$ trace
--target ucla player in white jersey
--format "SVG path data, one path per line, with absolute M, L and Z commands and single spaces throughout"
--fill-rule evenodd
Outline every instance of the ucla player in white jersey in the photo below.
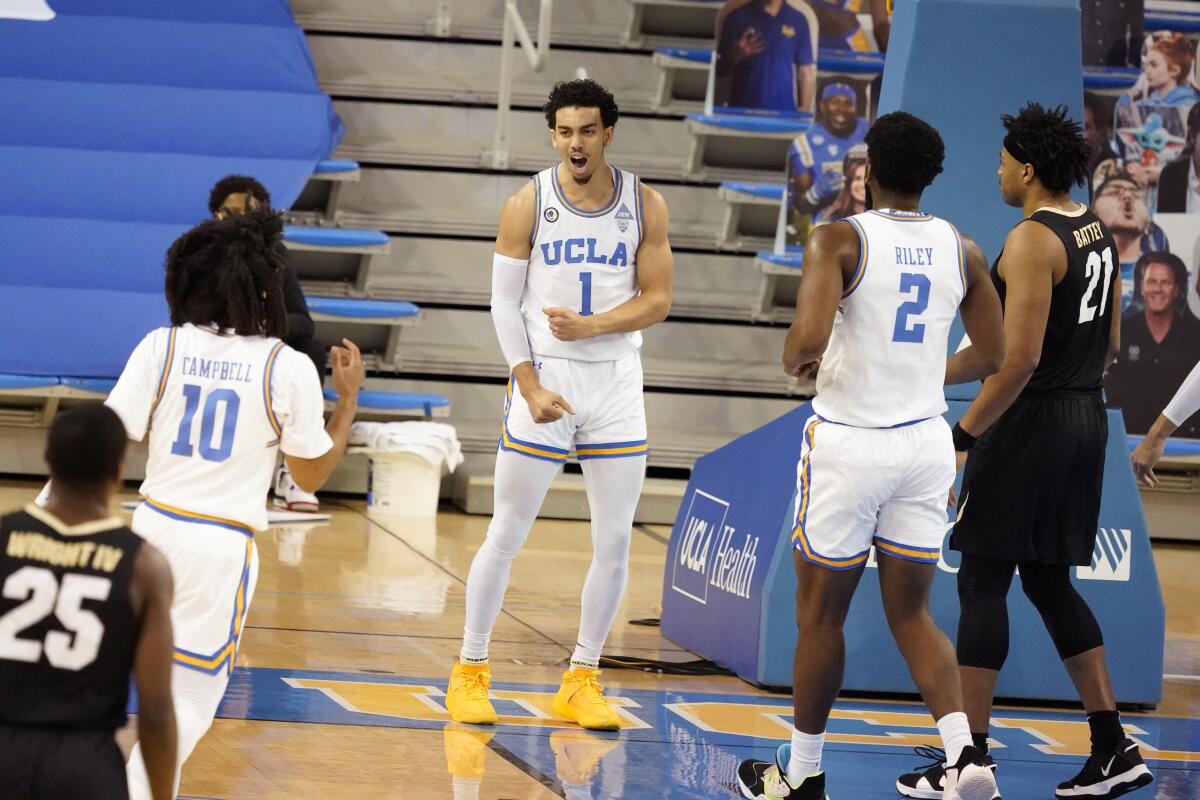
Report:
M 495 511 L 485 540 L 472 563 L 467 582 L 464 640 L 459 662 L 454 668 L 446 700 L 451 716 L 458 722 L 493 724 L 497 715 L 486 694 L 490 681 L 488 642 L 506 591 L 512 559 L 521 548 L 551 483 L 573 447 L 583 469 L 592 519 L 593 560 L 582 591 L 580 628 L 576 646 L 553 706 L 554 712 L 587 728 L 616 730 L 620 720 L 604 699 L 597 678 L 602 647 L 617 614 L 626 585 L 629 539 L 645 473 L 647 442 L 640 357 L 641 330 L 666 318 L 671 301 L 672 257 L 667 237 L 668 213 L 663 198 L 634 175 L 607 165 L 604 151 L 613 138 L 618 112 L 613 96 L 592 80 L 556 84 L 544 109 L 560 163 L 540 173 L 503 205 L 493 264 L 492 313 L 501 348 L 511 371 L 495 470 Z
M 892 633 L 946 745 L 948 783 L 962 800 L 990 800 L 997 795 L 994 775 L 972 744 L 952 645 L 929 614 L 928 598 L 947 524 L 947 500 L 956 474 L 956 459 L 951 430 L 945 421 L 944 381 L 967 382 L 995 372 L 1003 358 L 1004 343 L 1000 303 L 981 250 L 948 222 L 919 211 L 922 192 L 942 170 L 944 147 L 938 131 L 917 118 L 899 111 L 879 118 L 868 133 L 868 211 L 815 229 L 807 245 L 795 319 L 785 341 L 784 368 L 797 376 L 819 367 L 813 416 L 806 423 L 798 474 L 794 559 L 798 577 L 797 616 L 800 632 L 794 663 L 794 726 L 791 741 L 770 761 L 743 761 L 737 776 L 744 796 L 769 800 L 824 800 L 826 777 L 820 766 L 827 719 L 842 682 L 845 653 L 842 625 L 873 545 L 877 554 L 882 601 Z M 947 375 L 949 329 L 958 311 L 975 347 L 970 363 Z
M 280 265 L 270 257 L 283 226 L 279 215 L 252 214 L 202 223 L 174 242 L 167 256 L 166 292 L 172 326 L 150 332 L 134 350 L 106 404 L 119 414 L 131 439 L 149 438 L 147 476 L 139 491 L 145 499 L 133 514 L 132 529 L 165 553 L 177 585 L 171 611 L 175 635 L 175 667 L 171 686 L 177 717 L 180 768 L 211 724 L 228 681 L 259 569 L 253 533 L 268 527 L 264 499 L 281 449 L 298 485 L 315 492 L 341 460 L 364 372 L 357 348 L 347 341 L 331 350 L 338 404 L 326 425 L 321 384 L 310 358 L 286 346 L 278 337 L 287 330 Z M 127 767 L 130 796 L 134 800 L 151 797 L 140 746 L 134 748 Z

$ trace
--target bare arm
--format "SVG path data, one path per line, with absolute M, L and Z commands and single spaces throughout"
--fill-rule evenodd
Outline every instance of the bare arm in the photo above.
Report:
M 847 276 L 852 275 L 857 266 L 860 254 L 859 237 L 848 222 L 834 222 L 814 229 L 805 248 L 801 278 L 797 295 L 795 317 L 786 337 L 783 358 L 783 368 L 790 375 L 800 375 L 823 355 L 829 340 Z
M 799 104 L 798 108 L 802 111 L 811 111 L 815 106 L 815 98 L 817 81 L 816 64 L 809 64 L 798 68 Z
M 989 273 L 986 259 L 982 251 L 974 241 L 963 235 L 967 285 L 967 290 L 960 307 L 964 327 L 971 343 L 968 347 L 950 356 L 947 360 L 945 384 L 950 385 L 970 382 L 990 376 L 1000 368 L 1004 359 L 1005 345 L 1002 307 Z
M 891 20 L 887 10 L 885 0 L 871 0 L 870 12 L 874 36 L 880 52 L 886 52 L 890 33 Z
M 636 254 L 637 277 L 639 292 L 636 296 L 609 311 L 583 316 L 568 308 L 559 307 L 543 309 L 549 318 L 551 331 L 556 338 L 565 341 L 573 341 L 603 335 L 643 330 L 665 319 L 670 310 L 673 278 L 673 257 L 668 239 L 669 216 L 666 203 L 658 192 L 643 185 L 643 209 L 646 228 Z
M 139 740 L 154 800 L 170 800 L 174 795 L 178 751 L 176 721 L 171 692 L 174 646 L 170 610 L 173 593 L 172 577 L 165 557 L 148 542 L 140 548 L 134 568 L 132 591 L 132 599 L 140 621 L 140 628 L 134 660 L 134 671 L 137 689 L 139 710 L 137 722 Z
M 1054 233 L 1040 223 L 1026 222 L 1015 227 L 1007 237 L 999 267 L 1007 285 L 1004 318 L 1006 349 L 1003 363 L 999 371 L 984 382 L 982 389 L 962 418 L 960 425 L 970 435 L 979 436 L 1003 415 L 1022 391 L 1038 365 L 1048 318 L 1053 287 L 1052 271 L 1054 260 L 1065 256 L 1064 246 Z
M 284 454 L 294 482 L 305 492 L 316 492 L 323 485 L 342 458 L 347 446 L 350 429 L 357 411 L 358 403 L 358 392 L 364 382 L 364 370 L 359 349 L 353 342 L 343 338 L 344 347 L 331 347 L 330 358 L 333 371 L 333 380 L 338 396 L 335 407 L 324 428 L 333 442 L 333 447 L 319 458 L 307 459 Z

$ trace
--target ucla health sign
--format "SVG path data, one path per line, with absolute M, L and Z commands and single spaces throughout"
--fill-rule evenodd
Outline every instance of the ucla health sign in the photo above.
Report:
M 698 460 L 674 526 L 664 577 L 662 631 L 671 641 L 725 666 L 756 685 L 788 687 L 796 638 L 794 618 L 795 577 L 792 561 L 795 477 L 804 425 L 813 412 L 808 403 Z M 1164 627 L 1163 605 L 1119 413 L 1109 412 L 1110 429 L 1100 521 L 1091 563 L 1074 568 L 1075 584 L 1096 613 L 1104 633 L 1114 686 L 1120 702 L 1153 705 L 1160 700 Z M 847 656 L 845 689 L 862 691 L 912 693 L 912 681 L 887 627 L 879 593 L 876 553 L 872 553 L 845 625 Z M 1009 595 L 1010 655 L 996 688 L 999 697 L 1057 700 L 1075 700 L 1075 693 L 1038 615 L 1023 593 L 1017 578 Z M 931 595 L 934 620 L 953 638 L 956 634 L 959 608 L 956 588 L 959 554 L 949 550 L 945 541 Z M 955 422 L 968 404 L 951 400 L 947 420 Z

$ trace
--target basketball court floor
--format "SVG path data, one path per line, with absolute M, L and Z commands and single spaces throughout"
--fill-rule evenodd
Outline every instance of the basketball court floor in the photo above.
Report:
M 431 521 L 368 519 L 359 500 L 327 503 L 330 522 L 273 528 L 257 538 L 262 570 L 232 682 L 215 724 L 185 768 L 181 796 L 193 798 L 400 798 L 404 800 L 682 799 L 737 798 L 733 771 L 743 757 L 766 757 L 789 736 L 790 699 L 758 690 L 736 678 L 663 676 L 628 670 L 607 670 L 601 678 L 627 724 L 619 733 L 589 733 L 553 718 L 549 703 L 574 640 L 582 581 L 590 559 L 589 529 L 583 522 L 539 521 L 513 568 L 511 588 L 491 646 L 499 724 L 491 729 L 452 724 L 441 701 L 462 630 L 465 575 L 489 520 L 448 512 Z M 1200 606 L 1196 591 L 1200 546 L 1157 545 L 1155 553 L 1167 607 L 1165 702 L 1151 713 L 1125 713 L 1124 720 L 1158 777 L 1154 785 L 1130 797 L 1187 800 L 1200 799 Z M 825 762 L 833 800 L 893 799 L 895 776 L 922 763 L 912 747 L 940 744 L 925 707 L 906 699 L 839 701 L 831 721 Z M 1026 707 L 999 710 L 992 734 L 1005 799 L 1052 798 L 1054 785 L 1074 774 L 1087 754 L 1088 729 L 1079 712 Z M 629 591 L 605 652 L 673 661 L 692 657 L 661 637 L 656 628 L 630 625 L 628 621 L 657 616 L 669 527 L 640 525 L 633 535 Z M 41 482 L 0 483 L 0 511 L 31 501 Z M 1102 626 L 1137 625 L 1136 608 L 1119 619 L 1101 619 Z

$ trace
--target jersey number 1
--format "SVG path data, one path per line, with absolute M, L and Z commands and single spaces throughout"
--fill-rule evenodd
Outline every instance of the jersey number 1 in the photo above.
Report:
M 587 316 L 592 314 L 592 272 L 580 272 L 579 277 L 582 284 L 582 297 L 580 315 Z
M 214 389 L 205 400 L 198 448 L 201 458 L 207 461 L 219 463 L 228 459 L 231 455 L 240 401 L 238 394 L 230 388 Z M 195 415 L 200 406 L 201 386 L 186 383 L 183 387 L 185 406 L 176 440 L 172 443 L 171 454 L 188 458 L 193 455 L 192 430 Z M 214 443 L 215 425 L 218 408 L 224 406 L 223 423 L 221 428 L 219 441 Z

